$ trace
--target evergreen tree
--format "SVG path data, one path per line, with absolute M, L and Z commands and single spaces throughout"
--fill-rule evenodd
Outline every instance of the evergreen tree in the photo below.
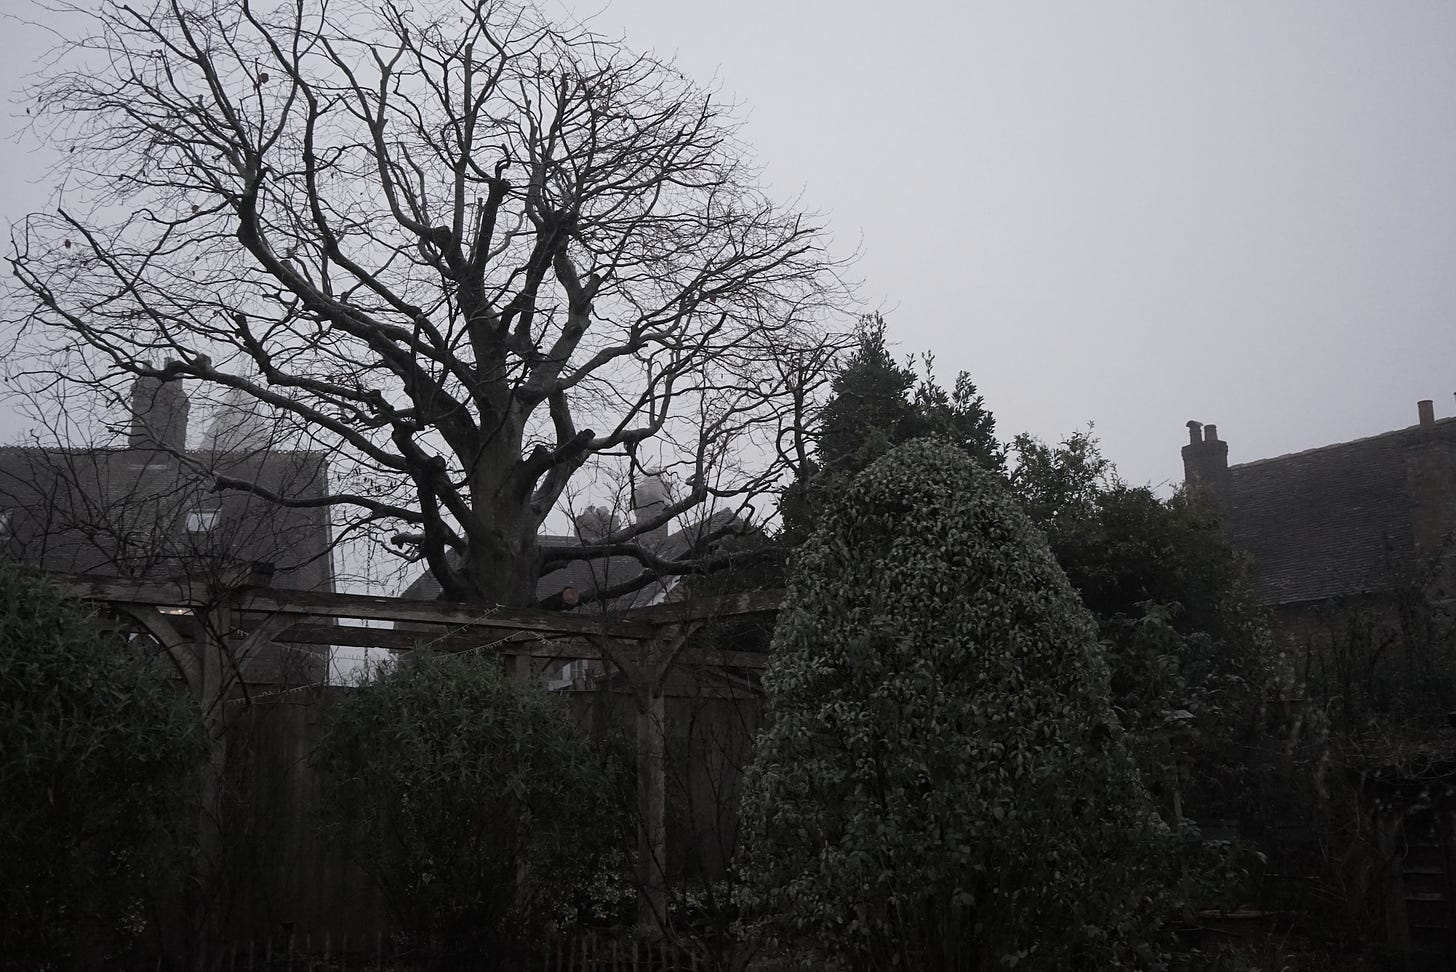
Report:
M 878 313 L 862 317 L 857 334 L 858 345 L 831 384 L 832 393 L 821 414 L 817 445 L 810 469 L 786 489 L 781 500 L 785 542 L 795 546 L 812 531 L 815 519 L 826 498 L 846 485 L 860 471 L 894 447 L 918 438 L 937 438 L 947 442 L 987 469 L 1005 470 L 1005 448 L 996 440 L 994 418 L 967 372 L 960 372 L 949 391 L 935 377 L 933 354 L 923 354 L 918 365 L 897 362 L 886 344 L 886 323 Z
M 745 783 L 744 812 L 750 838 L 742 869 L 755 891 L 746 900 L 768 922 L 791 934 L 812 933 L 859 968 L 1146 968 L 1162 964 L 1160 920 L 1168 904 L 1158 877 L 1166 836 L 1116 728 L 1097 630 L 1040 536 L 996 475 L 945 444 L 922 439 L 890 451 L 827 501 L 821 523 L 798 555 L 765 680 L 769 720 Z

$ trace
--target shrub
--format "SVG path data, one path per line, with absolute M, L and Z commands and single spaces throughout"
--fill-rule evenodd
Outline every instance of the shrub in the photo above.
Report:
M 441 961 L 476 966 L 506 962 L 549 923 L 570 918 L 579 886 L 596 876 L 598 859 L 607 859 L 623 828 L 607 780 L 561 702 L 540 687 L 507 678 L 496 659 L 458 656 L 420 656 L 378 671 L 338 701 L 318 755 L 330 779 L 329 812 L 335 826 L 348 836 L 352 854 L 379 885 L 406 938 Z
M 769 727 L 762 733 L 745 785 L 747 907 L 778 934 L 814 936 L 858 967 L 1099 969 L 1155 967 L 1163 963 L 1160 923 L 1171 903 L 1159 879 L 1167 837 L 1124 746 L 1108 700 L 1108 676 L 1093 624 L 1038 534 L 995 477 L 952 448 L 923 439 L 898 448 L 868 467 L 826 509 L 817 531 L 798 554 L 765 679 Z
M 173 860 L 166 837 L 186 801 L 185 781 L 200 752 L 196 718 L 156 657 L 103 626 L 86 606 L 66 600 L 32 573 L 0 563 L 0 862 L 0 935 L 9 967 L 49 967 L 60 964 L 94 965 L 123 947 L 144 928 L 145 901 Z

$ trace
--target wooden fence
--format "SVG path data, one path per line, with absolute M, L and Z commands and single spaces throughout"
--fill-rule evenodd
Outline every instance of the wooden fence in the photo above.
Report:
M 275 937 L 236 944 L 222 953 L 220 968 L 224 972 L 397 972 L 415 972 L 429 967 L 426 957 L 403 947 L 382 931 L 371 936 L 341 937 L 283 934 Z M 695 951 L 666 941 L 655 942 L 593 932 L 557 938 L 543 944 L 522 961 L 521 972 L 705 972 L 707 965 Z M 160 958 L 155 965 L 156 972 L 163 972 L 170 967 Z

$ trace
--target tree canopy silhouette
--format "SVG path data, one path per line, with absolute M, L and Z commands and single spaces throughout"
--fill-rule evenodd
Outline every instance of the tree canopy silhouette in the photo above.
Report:
M 665 61 L 635 54 L 582 26 L 555 26 L 530 4 L 496 0 L 348 3 L 161 0 L 139 6 L 101 3 L 90 35 L 69 44 L 33 90 L 38 131 L 63 151 L 66 190 L 55 212 L 31 215 L 17 229 L 10 261 L 28 310 L 17 324 L 24 361 L 13 370 L 39 388 L 82 387 L 118 399 L 134 375 L 184 381 L 193 393 L 248 397 L 282 416 L 288 437 L 333 454 L 334 490 L 310 501 L 341 511 L 338 527 L 429 565 L 449 598 L 530 604 L 541 568 L 566 559 L 629 554 L 644 564 L 644 578 L 702 568 L 702 562 L 668 562 L 642 539 L 704 504 L 751 514 L 787 464 L 776 447 L 824 370 L 822 315 L 840 292 L 823 231 L 812 216 L 776 204 L 758 189 L 730 112 Z M 590 544 L 543 544 L 543 522 L 588 465 L 629 487 L 647 471 L 675 473 L 680 489 L 654 513 Z M 219 488 L 268 492 L 255 483 L 219 478 Z

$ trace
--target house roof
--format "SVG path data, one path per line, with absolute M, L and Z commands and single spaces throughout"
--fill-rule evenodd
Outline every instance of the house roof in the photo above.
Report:
M 261 561 L 275 564 L 279 586 L 327 590 L 332 584 L 329 523 L 323 510 L 278 507 L 244 490 L 212 491 L 211 472 L 255 483 L 266 490 L 301 499 L 325 495 L 328 465 L 322 453 L 282 450 L 219 453 L 189 449 L 183 462 L 169 454 L 148 449 L 0 447 L 0 513 L 5 513 L 3 544 L 7 554 L 57 570 L 136 576 L 174 570 L 179 560 L 200 559 L 238 563 Z
M 1259 568 L 1262 600 L 1277 604 L 1318 600 L 1384 590 L 1413 567 L 1412 504 L 1407 485 L 1407 460 L 1414 447 L 1430 441 L 1432 436 L 1456 443 L 1456 419 L 1447 418 L 1430 427 L 1416 426 L 1365 438 L 1229 467 L 1229 521 L 1234 540 L 1252 554 Z
M 583 593 L 604 590 L 642 575 L 643 565 L 634 557 L 614 556 L 592 560 L 570 560 L 539 577 L 536 598 L 544 600 L 569 587 Z M 645 544 L 660 558 L 677 561 L 691 554 L 716 532 L 730 524 L 736 518 L 730 510 L 720 510 L 694 524 L 676 530 L 655 544 Z M 670 590 L 672 578 L 653 582 L 635 592 L 611 599 L 609 607 L 615 611 L 652 603 Z M 402 596 L 407 599 L 428 600 L 438 598 L 443 588 L 428 570 L 406 588 Z M 541 538 L 543 544 L 567 546 L 582 544 L 576 536 L 547 535 Z

